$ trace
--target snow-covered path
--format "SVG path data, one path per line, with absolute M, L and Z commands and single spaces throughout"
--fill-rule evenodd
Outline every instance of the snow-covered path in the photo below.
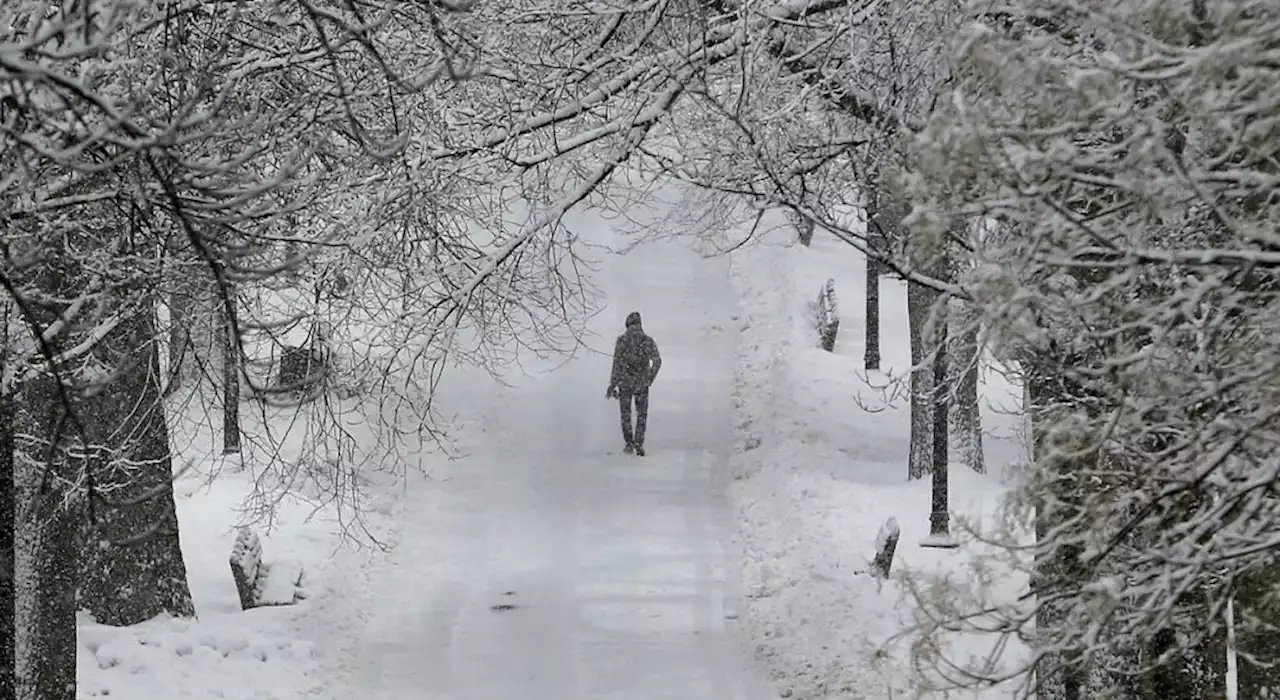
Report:
M 678 243 L 662 241 L 605 261 L 597 275 L 610 307 L 594 321 L 595 348 L 608 352 L 627 312 L 639 308 L 664 357 L 663 372 L 652 390 L 647 458 L 621 455 L 616 402 L 605 400 L 609 358 L 598 353 L 576 359 L 551 373 L 549 364 L 536 366 L 529 376 L 509 376 L 510 388 L 475 383 L 446 389 L 455 399 L 467 394 L 484 416 L 485 441 L 461 462 L 450 466 L 448 480 L 410 480 L 398 544 L 389 564 L 373 572 L 375 610 L 351 660 L 351 697 L 364 699 L 563 700 L 594 698 L 755 700 L 770 697 L 752 673 L 727 619 L 736 617 L 736 561 L 729 545 L 733 525 L 724 499 L 735 350 L 732 317 L 736 308 L 725 259 L 704 259 Z

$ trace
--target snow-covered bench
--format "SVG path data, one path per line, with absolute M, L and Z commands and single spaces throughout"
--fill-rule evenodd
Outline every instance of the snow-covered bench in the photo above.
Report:
M 815 309 L 815 325 L 819 334 L 820 344 L 823 349 L 829 352 L 833 351 L 839 327 L 839 317 L 833 279 L 829 279 L 821 289 L 818 296 Z
M 893 558 L 900 535 L 900 529 L 895 517 L 890 517 L 882 525 L 877 534 L 875 548 L 875 554 L 872 561 L 872 575 L 878 579 L 884 580 L 889 578 Z
M 256 607 L 269 606 L 291 605 L 307 597 L 303 585 L 304 571 L 300 563 L 292 560 L 263 562 L 261 542 L 257 534 L 251 528 L 240 528 L 230 556 L 230 565 L 242 608 L 246 610 Z

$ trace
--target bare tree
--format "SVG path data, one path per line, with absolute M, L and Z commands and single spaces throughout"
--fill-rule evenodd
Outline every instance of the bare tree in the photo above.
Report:
M 634 166 L 761 206 L 776 206 L 792 211 L 867 253 L 875 269 L 911 279 L 915 286 L 964 295 L 912 262 L 903 234 L 881 246 L 869 246 L 865 233 L 846 229 L 832 214 L 859 206 L 868 189 L 878 198 L 895 185 L 871 176 L 901 158 L 903 139 L 921 130 L 950 74 L 944 44 L 965 16 L 959 3 L 941 2 L 913 6 L 864 2 L 742 4 L 716 0 L 690 3 L 662 2 L 627 5 L 605 11 L 590 5 L 567 7 L 529 1 L 511 12 L 519 17 L 499 49 L 482 57 L 485 75 L 467 86 L 485 94 L 489 107 L 466 117 L 486 134 L 442 150 L 448 154 L 481 154 L 517 165 L 524 177 L 557 186 L 566 172 L 582 172 L 594 161 L 613 158 L 608 149 L 629 136 L 637 136 Z M 929 453 L 929 435 L 918 426 L 913 444 L 927 446 L 909 461 L 918 467 Z M 483 11 L 464 25 L 474 31 L 492 18 Z M 533 72 L 524 56 L 534 46 L 541 57 Z M 918 390 L 929 368 L 916 367 Z M 905 201 L 891 203 L 899 219 Z M 914 403 L 933 392 L 912 392 Z M 916 405 L 914 413 L 924 415 L 928 405 Z M 868 299 L 876 278 L 868 274 Z M 558 86 L 574 85 L 570 94 Z
M 932 460 L 930 365 L 920 365 L 935 355 L 919 332 L 946 284 L 923 262 L 910 255 L 909 229 L 901 223 L 909 208 L 897 184 L 879 173 L 901 160 L 900 140 L 920 130 L 950 75 L 942 47 L 963 16 L 955 4 L 941 2 L 915 6 L 867 6 L 834 22 L 795 23 L 780 31 L 752 66 L 737 82 L 711 83 L 701 92 L 688 119 L 697 125 L 713 120 L 727 124 L 727 130 L 686 128 L 679 137 L 680 154 L 698 153 L 698 159 L 651 153 L 660 168 L 698 186 L 793 208 L 867 254 L 866 367 L 878 367 L 878 276 L 886 272 L 909 280 L 908 303 L 912 329 L 911 409 L 913 430 L 908 465 L 908 478 L 922 477 Z M 966 463 L 981 469 L 975 362 L 965 362 L 971 371 L 957 376 L 965 391 L 950 402 L 967 421 L 956 434 L 964 439 Z M 827 213 L 852 207 L 868 207 L 866 233 L 844 227 Z M 966 341 L 963 361 L 976 354 L 976 326 L 955 335 L 958 341 Z M 796 48 L 822 46 L 822 53 Z M 686 119 L 686 112 L 677 110 L 675 121 Z M 954 246 L 954 255 L 963 255 L 964 246 Z
M 205 265 L 227 307 L 229 285 L 262 283 L 342 235 L 368 236 L 395 220 L 383 211 L 365 231 L 345 232 L 338 193 L 376 192 L 395 171 L 384 164 L 407 152 L 396 100 L 415 94 L 453 68 L 447 47 L 438 41 L 408 42 L 431 36 L 446 8 L 288 3 L 266 6 L 113 2 L 59 6 L 26 2 L 0 10 L 0 118 L 5 179 L 0 180 L 0 217 L 5 245 L 0 274 L 9 302 L 2 397 L 23 396 L 28 418 L 16 422 L 14 461 L 19 539 L 19 609 L 29 611 L 17 628 L 20 697 L 73 697 L 76 597 L 103 623 L 129 624 L 162 612 L 192 615 L 175 518 L 170 450 L 158 350 L 174 333 L 157 329 L 154 317 L 164 291 L 166 255 Z M 286 220 L 303 213 L 311 225 L 306 231 L 287 230 Z M 341 155 L 352 168 L 336 173 L 333 158 Z M 394 67 L 380 53 L 389 46 L 397 48 Z M 449 297 L 452 308 L 467 308 L 472 299 Z M 184 321 L 175 302 L 169 322 Z M 229 345 L 244 335 L 234 327 Z

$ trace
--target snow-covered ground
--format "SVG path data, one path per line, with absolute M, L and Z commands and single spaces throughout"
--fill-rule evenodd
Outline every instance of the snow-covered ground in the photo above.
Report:
M 919 546 L 929 530 L 930 488 L 928 480 L 906 481 L 909 434 L 908 405 L 892 378 L 904 376 L 910 366 L 905 283 L 886 278 L 881 281 L 881 372 L 864 371 L 865 257 L 846 244 L 819 231 L 809 249 L 794 242 L 794 232 L 779 228 L 733 254 L 733 280 L 740 299 L 741 337 L 735 393 L 735 445 L 731 499 L 740 530 L 748 613 L 746 626 L 759 660 L 783 696 L 797 700 L 913 697 L 921 688 L 912 682 L 909 642 L 893 638 L 913 623 L 913 601 L 897 580 L 881 586 L 865 574 L 880 526 L 892 516 L 902 529 L 893 568 L 900 572 L 963 572 L 972 560 L 971 549 L 939 550 Z M 952 513 L 976 522 L 991 523 L 1004 490 L 1000 476 L 1025 455 L 1017 414 L 1020 392 L 994 371 L 982 376 L 984 443 L 988 477 L 954 463 L 949 471 Z M 819 349 L 811 305 L 827 279 L 835 279 L 841 330 L 833 354 Z M 991 640 L 958 639 L 960 653 L 983 654 Z M 1017 595 L 1026 581 L 1004 580 L 995 595 Z M 989 691 L 985 697 L 1007 697 L 1007 691 Z
M 608 305 L 591 323 L 591 347 L 574 360 L 525 358 L 524 372 L 504 376 L 507 387 L 458 376 L 446 378 L 441 397 L 474 417 L 465 456 L 440 480 L 411 482 L 405 502 L 402 539 L 387 566 L 374 576 L 385 592 L 339 682 L 353 698 L 470 698 L 492 700 L 525 698 L 764 699 L 767 686 L 747 668 L 747 655 L 725 620 L 736 615 L 726 589 L 730 571 L 722 545 L 733 525 L 724 496 L 730 435 L 729 412 L 735 338 L 726 322 L 734 307 L 726 259 L 705 260 L 682 242 L 665 241 L 619 256 L 604 256 L 597 279 Z M 663 354 L 663 371 L 652 391 L 646 458 L 622 455 L 616 403 L 605 399 L 612 341 L 632 309 L 639 310 Z M 590 243 L 621 244 L 605 220 L 583 213 L 571 223 Z
M 331 640 L 358 628 L 360 611 L 372 605 L 366 573 L 378 555 L 371 538 L 386 542 L 394 536 L 397 502 L 388 486 L 393 480 L 372 470 L 364 474 L 370 486 L 364 517 L 357 523 L 333 505 L 324 506 L 318 485 L 299 478 L 299 495 L 278 500 L 273 522 L 257 522 L 266 562 L 293 560 L 303 566 L 305 599 L 299 605 L 241 610 L 228 563 L 238 526 L 250 519 L 244 509 L 263 505 L 248 494 L 273 494 L 270 484 L 306 454 L 304 443 L 316 444 L 314 406 L 299 412 L 273 408 L 267 416 L 246 408 L 242 415 L 246 436 L 243 456 L 222 458 L 217 433 L 209 424 L 205 399 L 178 394 L 174 401 L 175 470 L 181 470 L 175 483 L 182 547 L 198 618 L 193 620 L 157 619 L 128 628 L 113 628 L 82 619 L 79 631 L 79 697 L 147 700 L 151 698 L 242 698 L 246 700 L 282 700 L 327 693 L 319 650 Z M 368 422 L 358 413 L 343 419 L 356 442 L 370 442 Z M 361 529 L 358 548 L 341 536 L 344 529 Z M 270 445 L 262 441 L 268 424 L 274 433 Z M 277 460 L 262 458 L 268 449 Z
M 736 336 L 731 320 L 735 306 L 727 258 L 705 259 L 684 241 L 662 241 L 619 256 L 595 247 L 604 308 L 589 324 L 594 335 L 575 359 L 527 357 L 499 383 L 478 371 L 449 374 L 437 394 L 442 412 L 456 417 L 457 461 L 421 454 L 425 475 L 412 471 L 401 481 L 375 477 L 368 526 L 391 548 L 388 554 L 342 548 L 332 508 L 312 514 L 304 503 L 282 502 L 276 528 L 263 542 L 267 557 L 286 556 L 304 562 L 309 598 L 294 606 L 240 612 L 228 565 L 239 501 L 252 487 L 250 474 L 225 467 L 207 489 L 196 478 L 221 466 L 209 426 L 193 427 L 175 440 L 194 471 L 179 482 L 179 517 L 199 620 L 160 620 L 124 630 L 83 623 L 80 674 L 84 697 L 355 698 L 702 698 L 768 700 L 769 686 L 749 668 L 749 654 L 735 631 L 737 570 L 725 545 L 734 525 L 725 497 L 731 436 L 730 409 Z M 616 403 L 605 399 L 612 341 L 630 310 L 639 309 L 665 360 L 652 394 L 646 458 L 622 455 Z M 628 241 L 611 223 L 589 213 L 578 215 L 572 224 L 589 244 L 622 248 Z M 245 432 L 299 430 L 307 424 L 282 414 L 274 419 L 249 421 Z M 307 432 L 284 441 L 287 455 L 300 454 Z M 367 429 L 350 424 L 360 442 L 372 439 Z
M 215 456 L 217 444 L 198 403 L 179 405 L 178 461 L 192 466 L 177 482 L 182 542 L 199 618 L 188 621 L 158 619 L 126 630 L 81 623 L 80 696 L 132 698 L 436 698 L 839 699 L 901 697 L 910 687 L 906 647 L 881 645 L 911 621 L 911 606 L 896 581 L 879 587 L 863 574 L 879 524 L 893 515 L 903 530 L 895 568 L 941 570 L 963 567 L 967 554 L 919 548 L 928 520 L 928 484 L 905 482 L 908 427 L 904 402 L 887 400 L 885 375 L 861 372 L 862 261 L 855 251 L 821 234 L 810 250 L 784 244 L 785 231 L 727 256 L 704 258 L 683 241 L 659 241 L 619 256 L 597 249 L 604 309 L 590 324 L 589 346 L 569 361 L 528 357 L 500 383 L 475 369 L 450 373 L 441 386 L 437 407 L 452 418 L 461 458 L 452 461 L 427 449 L 408 452 L 404 477 L 361 468 L 369 488 L 362 533 L 386 544 L 388 552 L 344 543 L 338 510 L 285 498 L 263 543 L 267 560 L 289 557 L 305 565 L 307 598 L 295 606 L 240 611 L 227 560 L 245 495 L 263 484 L 264 457 L 250 447 L 243 470 Z M 604 398 L 612 339 L 634 308 L 663 349 L 664 369 L 653 391 L 647 458 L 620 455 L 616 404 Z M 904 287 L 888 279 L 882 284 L 884 367 L 905 372 L 908 355 Z M 276 410 L 246 417 L 246 433 L 273 430 L 286 463 L 303 459 L 314 422 Z M 829 276 L 841 294 L 841 333 L 834 355 L 817 350 L 807 303 Z M 954 469 L 951 504 L 958 513 L 987 516 L 1003 491 L 1000 480 Z M 1017 420 L 990 408 L 984 411 L 988 467 L 995 473 L 1018 458 Z M 589 243 L 617 246 L 625 241 L 608 220 L 583 212 L 571 224 Z M 376 445 L 369 418 L 354 410 L 340 420 L 352 445 Z M 1017 392 L 988 373 L 984 393 L 996 407 L 1016 408 Z

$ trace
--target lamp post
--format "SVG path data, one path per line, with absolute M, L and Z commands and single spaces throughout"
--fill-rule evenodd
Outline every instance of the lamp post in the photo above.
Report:
M 939 319 L 938 344 L 933 366 L 934 404 L 932 431 L 932 476 L 930 526 L 930 535 L 920 544 L 925 547 L 955 549 L 959 545 L 953 540 L 949 531 L 948 454 L 948 414 L 949 404 L 946 378 L 948 361 L 946 349 L 948 340 L 946 318 Z

